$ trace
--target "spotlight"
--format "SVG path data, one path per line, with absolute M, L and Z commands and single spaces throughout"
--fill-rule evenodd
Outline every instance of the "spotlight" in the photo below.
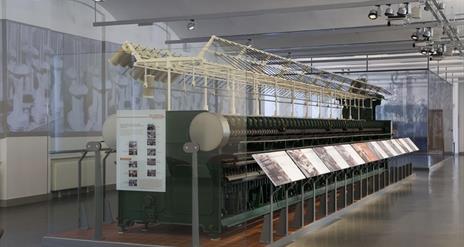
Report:
M 409 5 L 408 3 L 404 3 L 401 7 L 400 6 L 397 12 L 397 15 L 400 17 L 406 17 L 408 13 L 408 9 Z
M 104 2 L 104 0 L 93 0 L 96 2 Z
M 195 30 L 196 26 L 195 25 L 195 21 L 194 19 L 190 19 L 190 20 L 187 25 L 187 29 L 190 31 L 191 31 Z
M 374 20 L 378 18 L 378 13 L 377 9 L 371 9 L 368 15 L 368 17 L 370 20 Z
M 419 40 L 420 32 L 420 28 L 417 28 L 416 32 L 411 35 L 411 39 L 415 41 Z
M 433 31 L 431 27 L 426 27 L 428 28 L 424 28 L 422 35 L 425 39 L 429 40 L 433 34 Z
M 421 50 L 421 54 L 426 55 L 428 55 L 428 51 L 429 52 L 426 48 L 422 48 Z
M 394 11 L 392 7 L 391 8 L 391 4 L 388 4 L 386 9 L 384 15 L 388 17 L 393 16 L 394 16 Z

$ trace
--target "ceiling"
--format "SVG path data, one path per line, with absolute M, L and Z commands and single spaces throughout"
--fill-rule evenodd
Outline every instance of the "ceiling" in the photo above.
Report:
M 441 27 L 430 12 L 422 10 L 422 19 L 412 19 L 408 25 L 397 25 L 387 26 L 387 19 L 383 16 L 374 21 L 368 20 L 367 15 L 376 4 L 381 4 L 384 12 L 386 3 L 393 3 L 392 7 L 396 10 L 399 6 L 400 1 L 370 0 L 295 0 L 291 1 L 273 0 L 241 0 L 229 1 L 207 0 L 105 0 L 101 5 L 119 22 L 103 24 L 131 24 L 153 22 L 166 22 L 176 33 L 180 39 L 167 41 L 171 43 L 204 42 L 212 35 L 221 36 L 242 43 L 251 42 L 253 46 L 281 55 L 286 55 L 290 52 L 292 58 L 299 58 L 388 54 L 418 53 L 418 49 L 414 47 L 410 37 L 417 27 L 435 26 L 435 39 L 446 39 L 441 34 Z M 456 22 L 464 35 L 464 0 L 445 0 L 445 13 L 449 19 L 463 19 Z M 185 26 L 190 19 L 195 19 L 196 27 L 195 31 L 188 31 Z M 418 0 L 409 0 L 413 6 L 419 5 Z

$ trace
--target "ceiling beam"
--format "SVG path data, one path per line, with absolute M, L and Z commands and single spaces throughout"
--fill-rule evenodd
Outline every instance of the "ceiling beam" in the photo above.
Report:
M 94 22 L 92 26 L 112 26 L 121 25 L 144 24 L 167 22 L 187 21 L 191 19 L 200 20 L 220 19 L 253 16 L 258 16 L 272 14 L 295 13 L 300 12 L 319 11 L 337 9 L 355 8 L 379 5 L 393 4 L 397 4 L 397 1 L 389 0 L 370 0 L 366 1 L 346 3 L 326 4 L 321 5 L 305 6 L 283 8 L 265 9 L 244 11 L 216 13 L 187 15 L 181 16 L 161 17 L 147 18 L 124 20 Z M 106 4 L 110 4 L 110 0 L 108 3 L 99 3 L 103 8 Z M 408 2 L 419 2 L 419 0 L 408 0 Z
M 315 36 L 331 34 L 340 34 L 360 32 L 372 32 L 395 31 L 400 31 L 405 29 L 405 25 L 395 25 L 391 26 L 383 25 L 370 25 L 368 26 L 342 28 L 317 29 L 311 30 L 289 31 L 280 32 L 258 33 L 232 35 L 220 36 L 222 38 L 227 39 L 233 41 L 242 41 L 258 39 L 273 38 L 286 37 L 290 35 L 311 36 Z M 164 44 L 173 44 L 196 43 L 203 43 L 208 41 L 211 38 L 210 37 L 201 37 L 187 38 L 175 40 L 166 40 Z M 411 23 L 406 26 L 407 28 L 414 29 L 424 27 L 438 27 L 442 25 L 437 21 L 427 21 L 425 22 L 415 22 Z M 457 25 L 464 24 L 464 18 L 456 19 L 456 21 L 452 24 Z

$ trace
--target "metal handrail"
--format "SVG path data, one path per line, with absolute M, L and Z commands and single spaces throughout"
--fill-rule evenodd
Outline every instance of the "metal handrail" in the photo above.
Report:
M 86 152 L 89 150 L 85 149 L 73 149 L 71 150 L 57 150 L 49 151 L 50 156 L 51 155 L 59 154 L 63 154 L 80 153 Z M 106 151 L 110 151 L 113 149 L 107 148 L 103 148 L 99 151 L 105 152 Z

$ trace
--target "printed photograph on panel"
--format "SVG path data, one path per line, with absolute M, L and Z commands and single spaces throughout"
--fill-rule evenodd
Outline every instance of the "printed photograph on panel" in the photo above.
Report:
M 352 146 L 358 153 L 366 162 L 373 162 L 381 159 L 376 155 L 374 151 L 371 150 L 367 143 L 355 143 L 357 144 L 352 144 Z
M 394 139 L 397 144 L 403 149 L 405 153 L 409 153 L 410 152 L 408 147 L 407 147 L 398 139 Z
M 413 152 L 415 151 L 408 143 L 403 140 L 405 139 L 397 139 L 397 140 L 401 145 L 402 143 L 402 146 L 406 148 L 408 152 Z
M 306 178 L 303 174 L 287 154 L 286 152 L 282 151 L 278 152 L 259 154 L 252 155 L 255 160 L 261 168 L 266 174 L 275 186 L 279 186 Z
M 314 150 L 309 148 L 307 149 L 303 149 L 301 150 L 303 153 L 311 162 L 314 166 L 317 171 L 318 171 L 319 175 L 325 174 L 331 172 L 323 162 L 314 151 Z
M 398 149 L 401 154 L 404 154 L 408 152 L 404 149 L 406 148 L 401 147 L 403 146 L 399 144 L 396 139 L 392 139 L 390 140 L 392 144 L 393 145 Z
M 347 162 L 350 167 L 353 167 L 364 164 L 365 162 L 350 145 L 336 145 L 338 146 L 334 146 L 342 158 Z
M 327 146 L 329 147 L 324 147 L 329 155 L 337 162 L 337 165 L 343 169 L 346 169 L 350 167 L 350 166 L 345 160 L 339 153 L 335 148 L 334 146 Z
M 321 147 L 316 147 L 318 148 L 313 148 L 313 150 L 322 161 L 329 170 L 333 172 L 336 171 L 340 170 L 342 169 L 332 157 L 332 156 L 329 155 L 325 148 Z
M 380 146 L 378 146 L 376 142 L 368 142 L 368 146 L 373 150 L 380 159 L 386 159 L 390 157 L 384 152 Z
M 321 175 L 316 168 L 312 161 L 305 155 L 301 149 L 298 149 L 294 150 L 288 150 L 287 153 L 292 159 L 295 163 L 300 169 L 307 178 L 314 177 L 320 175 Z
M 388 150 L 395 156 L 397 156 L 401 154 L 399 150 L 395 147 L 394 146 L 391 142 L 390 140 L 384 140 L 386 141 L 381 141 L 381 143 L 383 143 Z
M 376 142 L 379 147 L 389 156 L 387 157 L 392 157 L 397 156 L 392 152 L 391 148 L 387 147 L 384 141 L 378 141 Z
M 415 143 L 409 138 L 404 138 L 404 139 L 415 151 L 419 151 L 419 149 Z

